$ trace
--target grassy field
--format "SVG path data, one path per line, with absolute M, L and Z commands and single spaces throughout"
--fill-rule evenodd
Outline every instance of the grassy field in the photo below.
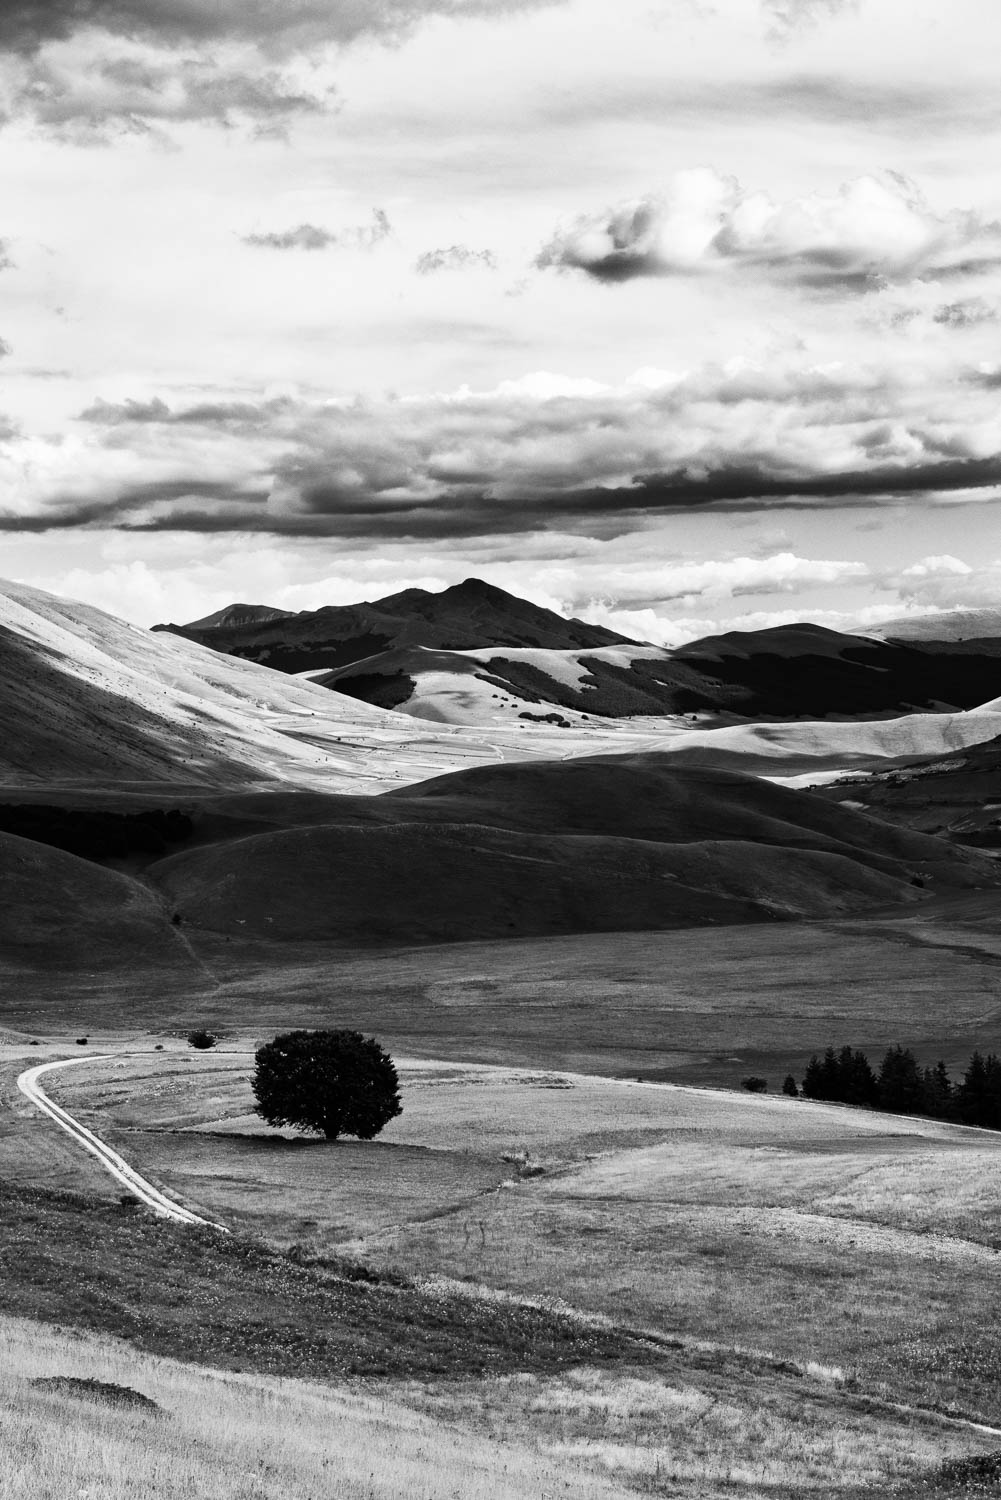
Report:
M 252 1112 L 247 1053 L 160 1053 L 61 1073 L 52 1090 L 145 1171 L 196 1208 L 284 1245 L 297 1240 L 316 1253 L 346 1253 L 391 1272 L 450 1278 L 585 1311 L 671 1338 L 762 1351 L 777 1359 L 834 1369 L 853 1387 L 1000 1422 L 1001 1335 L 994 1291 L 1001 1262 L 1001 1135 L 782 1098 L 648 1085 L 540 1070 L 416 1063 L 402 1066 L 404 1113 L 374 1142 L 323 1143 L 268 1130 Z
M 0 1329 L 0 1500 L 57 1500 L 85 1495 L 88 1500 L 172 1500 L 181 1495 L 211 1496 L 213 1500 L 306 1500 L 335 1495 L 341 1500 L 449 1500 L 474 1495 L 485 1500 L 536 1500 L 541 1495 L 578 1497 L 582 1500 L 622 1500 L 626 1490 L 565 1453 L 552 1457 L 510 1439 L 500 1442 L 433 1415 L 422 1415 L 386 1390 L 357 1390 L 214 1371 L 142 1354 L 115 1340 L 43 1328 L 22 1319 L 1 1318 Z M 59 1376 L 123 1386 L 157 1402 L 158 1413 L 32 1385 Z
M 989 1454 L 997 1438 L 924 1414 L 895 1410 L 843 1389 L 828 1371 L 799 1371 L 756 1356 L 638 1340 L 620 1332 L 471 1291 L 344 1280 L 344 1266 L 302 1264 L 255 1247 L 58 1197 L 4 1193 L 0 1223 L 0 1447 L 0 1500 L 59 1500 L 82 1491 L 105 1500 L 197 1494 L 220 1500 L 297 1500 L 333 1492 L 347 1500 L 434 1497 L 622 1496 L 633 1490 L 692 1498 L 728 1494 L 755 1500 L 857 1495 L 873 1483 L 924 1478 L 942 1461 Z M 37 1388 L 30 1382 L 54 1377 L 119 1384 L 157 1403 L 160 1415 L 107 1406 L 80 1392 Z M 36 1313 L 42 1324 L 9 1313 L 11 1305 Z M 94 1330 L 123 1330 L 128 1345 Z
M 379 1383 L 374 1397 L 420 1421 L 553 1467 L 500 1494 L 590 1494 L 634 1490 L 690 1496 L 959 1495 L 967 1481 L 933 1476 L 940 1460 L 985 1452 L 1001 1440 L 886 1408 L 887 1399 L 1001 1421 L 1001 1333 L 995 1288 L 1001 1264 L 1001 1138 L 776 1097 L 780 1078 L 830 1042 L 878 1050 L 898 1040 L 958 1069 L 974 1047 L 1001 1049 L 999 897 L 991 893 L 864 921 L 368 952 L 302 947 L 275 951 L 240 942 L 198 942 L 195 985 L 172 974 L 5 976 L 0 1029 L 0 1302 L 7 1313 L 126 1337 L 151 1354 L 275 1377 Z M 253 1046 L 285 1028 L 298 1025 L 359 1025 L 403 1058 L 404 1112 L 374 1143 L 310 1141 L 267 1129 L 252 1112 L 248 1083 Z M 120 1208 L 117 1186 L 34 1114 L 12 1085 L 30 1063 L 101 1050 L 138 1054 L 60 1074 L 51 1091 L 170 1192 L 262 1242 L 243 1257 Z M 733 1085 L 752 1071 L 770 1078 L 772 1095 L 660 1087 L 657 1080 Z M 315 1481 L 281 1468 L 249 1496 L 310 1494 Z M 199 1023 L 223 1034 L 217 1051 L 196 1055 L 183 1039 Z M 70 1420 L 53 1396 L 25 1395 L 37 1422 Z M 468 1486 L 422 1490 L 413 1470 L 394 1493 L 467 1495 Z M 87 1193 L 86 1203 L 21 1191 L 33 1183 Z M 346 1280 L 343 1256 L 389 1281 Z
M 897 1042 L 913 1046 L 922 1057 L 964 1067 L 972 1049 L 1001 1050 L 1001 997 L 999 987 L 1001 893 L 991 892 L 927 903 L 909 916 L 885 915 L 866 920 L 664 933 L 610 934 L 378 951 L 197 938 L 198 968 L 189 972 L 81 970 L 72 975 L 1 968 L 0 1026 L 19 1036 L 69 1041 L 82 1031 L 95 1043 L 146 1033 L 165 1042 L 202 1023 L 233 1037 L 265 1037 L 292 1026 L 350 1025 L 378 1035 L 395 1053 L 704 1083 L 736 1084 L 747 1073 L 765 1074 L 776 1088 L 790 1068 L 799 1075 L 811 1052 L 848 1043 L 874 1053 Z

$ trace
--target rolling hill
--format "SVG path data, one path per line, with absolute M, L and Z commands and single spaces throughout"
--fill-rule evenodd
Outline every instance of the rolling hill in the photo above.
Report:
M 1001 637 L 1001 608 L 989 608 L 948 610 L 930 614 L 905 615 L 890 620 L 866 632 L 874 637 L 904 641 L 951 641 L 972 644 Z
M 0 952 L 4 967 L 71 968 L 80 978 L 118 968 L 196 970 L 197 965 L 170 919 L 171 913 L 158 893 L 121 873 L 85 861 L 69 853 L 15 835 L 0 833 Z
M 284 798 L 278 815 L 287 826 L 190 848 L 152 865 L 147 875 L 189 926 L 267 939 L 354 942 L 434 942 L 607 930 L 641 930 L 825 916 L 921 899 L 926 890 L 996 884 L 991 864 L 938 840 L 893 827 L 812 796 L 734 773 L 675 767 L 668 756 L 655 754 L 591 757 L 568 761 L 488 767 L 452 774 L 375 797 Z M 245 818 L 267 808 L 267 798 L 242 798 L 230 811 Z
M 906 827 L 942 835 L 973 847 L 1001 849 L 1001 735 L 983 742 L 884 771 L 876 771 L 860 778 L 848 777 L 824 788 L 824 795 L 834 803 L 873 811 L 873 815 Z

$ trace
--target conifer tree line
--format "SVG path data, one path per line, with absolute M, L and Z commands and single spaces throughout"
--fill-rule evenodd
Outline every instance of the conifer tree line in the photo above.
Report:
M 843 1103 L 904 1114 L 912 1114 L 1001 1130 L 1001 1059 L 992 1053 L 985 1056 L 975 1050 L 961 1080 L 954 1084 L 941 1060 L 933 1067 L 922 1067 L 911 1050 L 896 1045 L 887 1051 L 877 1072 L 864 1052 L 845 1046 L 839 1051 L 829 1047 L 822 1057 L 811 1057 L 802 1082 L 802 1096 L 818 1100 Z

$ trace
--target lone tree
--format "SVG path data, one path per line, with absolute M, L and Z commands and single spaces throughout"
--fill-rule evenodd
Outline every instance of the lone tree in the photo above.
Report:
M 352 1030 L 316 1031 L 301 1030 L 282 1034 L 256 1051 L 252 1086 L 257 1112 L 268 1124 L 316 1130 L 332 1141 L 345 1133 L 369 1141 L 402 1112 L 396 1070 L 391 1058 L 374 1039 Z

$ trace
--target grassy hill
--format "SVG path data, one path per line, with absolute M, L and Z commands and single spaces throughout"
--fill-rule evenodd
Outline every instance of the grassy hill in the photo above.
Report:
M 194 972 L 198 967 L 170 919 L 170 911 L 160 895 L 122 873 L 101 867 L 62 850 L 10 834 L 0 833 L 0 943 L 5 965 L 76 969 L 80 974 L 116 968 L 161 968 Z
M 286 827 L 191 848 L 152 865 L 147 874 L 189 925 L 283 940 L 450 941 L 596 930 L 636 930 L 820 916 L 921 899 L 923 889 L 994 884 L 994 867 L 941 841 L 875 821 L 854 810 L 733 772 L 674 767 L 669 756 L 649 754 L 472 769 L 376 797 L 285 798 Z M 239 810 L 251 815 L 256 799 L 244 798 Z

